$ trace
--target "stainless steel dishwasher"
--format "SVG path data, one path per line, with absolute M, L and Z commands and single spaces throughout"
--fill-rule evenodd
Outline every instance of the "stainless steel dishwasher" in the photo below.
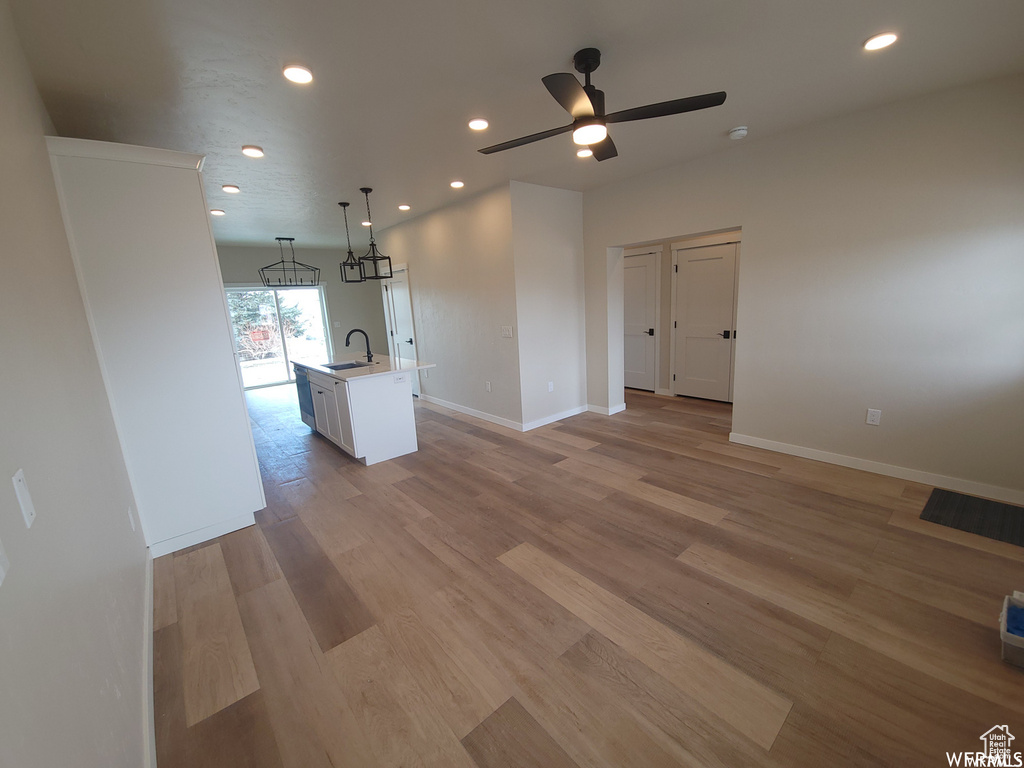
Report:
M 298 399 L 302 421 L 315 430 L 316 426 L 313 403 L 308 376 L 305 368 L 297 365 L 293 365 L 298 396 Z

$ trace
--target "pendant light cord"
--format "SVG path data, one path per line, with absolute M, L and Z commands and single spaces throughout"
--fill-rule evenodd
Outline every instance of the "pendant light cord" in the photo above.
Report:
M 372 247 L 375 244 L 373 230 L 372 219 L 369 202 L 369 193 L 371 190 L 364 188 L 360 191 L 363 191 L 366 201 L 367 217 L 367 221 L 370 222 L 369 230 L 370 234 L 370 243 Z
M 346 231 L 346 238 L 348 246 L 348 252 L 349 256 L 354 256 L 351 245 L 348 220 L 347 219 L 347 211 L 348 203 L 338 203 L 343 209 Z

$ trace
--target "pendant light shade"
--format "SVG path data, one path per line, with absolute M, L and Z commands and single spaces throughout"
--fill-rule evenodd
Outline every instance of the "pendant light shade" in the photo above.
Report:
M 259 271 L 262 282 L 267 287 L 296 286 L 319 286 L 319 268 L 304 264 L 296 261 L 293 243 L 295 238 L 287 237 L 277 237 L 281 254 L 281 260 L 273 264 L 263 267 Z M 283 242 L 289 242 L 291 256 L 290 260 L 285 258 L 283 247 Z
M 346 283 L 360 283 L 365 282 L 366 278 L 363 262 L 355 258 L 351 245 L 347 215 L 347 208 L 350 204 L 347 202 L 339 202 L 339 206 L 342 207 L 345 219 L 346 235 L 348 246 L 347 259 L 339 264 L 342 280 Z
M 369 194 L 373 189 L 364 187 L 360 189 L 366 198 L 367 220 L 370 224 L 369 228 L 370 234 L 369 250 L 360 260 L 364 268 L 365 279 L 382 280 L 389 279 L 393 276 L 390 258 L 380 252 L 376 245 L 373 233 L 372 218 L 370 214 Z

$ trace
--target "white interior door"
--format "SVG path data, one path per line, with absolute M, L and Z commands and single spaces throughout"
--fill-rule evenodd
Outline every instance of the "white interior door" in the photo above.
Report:
M 738 253 L 737 242 L 676 251 L 675 290 L 675 315 L 673 394 L 731 402 L 732 373 L 735 333 L 736 272 Z
M 393 277 L 382 282 L 382 288 L 389 342 L 390 357 L 417 360 L 416 344 L 411 307 L 411 296 L 408 278 L 408 269 L 403 266 L 393 267 Z M 412 376 L 413 392 L 417 397 L 420 393 L 418 371 Z
M 657 344 L 657 334 L 658 318 L 657 311 L 660 264 L 660 254 L 656 252 L 625 256 L 624 263 L 624 370 L 626 387 L 652 391 L 656 390 Z

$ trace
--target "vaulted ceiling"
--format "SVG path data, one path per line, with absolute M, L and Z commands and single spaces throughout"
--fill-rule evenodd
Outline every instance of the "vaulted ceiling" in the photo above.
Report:
M 419 0 L 380 0 L 358 3 L 334 0 L 147 0 L 11 0 L 15 21 L 40 92 L 60 135 L 206 153 L 205 175 L 209 206 L 227 211 L 213 222 L 217 242 L 273 245 L 275 235 L 295 236 L 297 246 L 342 246 L 345 233 L 337 201 L 353 202 L 356 238 L 363 243 L 360 186 L 369 186 L 377 230 L 512 179 L 581 191 L 731 147 L 727 130 L 748 124 L 750 141 L 818 120 L 957 84 L 1024 70 L 1024 3 L 1019 0 L 630 0 Z M 606 93 L 608 111 L 713 91 L 729 93 L 723 107 L 611 127 L 620 156 L 601 163 L 577 158 L 569 134 L 487 157 L 476 152 L 479 147 L 565 124 L 570 119 L 540 84 L 544 74 L 572 70 L 572 53 L 590 45 L 601 49 L 604 58 L 592 81 Z M 314 72 L 314 83 L 298 87 L 281 77 L 284 64 L 302 62 Z M 869 54 L 860 47 L 869 36 L 888 29 L 901 35 L 894 47 Z M 243 144 L 262 145 L 267 156 L 252 161 L 239 152 Z M 470 132 L 466 122 L 481 115 L 491 122 L 484 133 Z M 228 196 L 222 184 L 238 184 L 242 192 Z M 448 186 L 456 178 L 466 183 L 460 191 Z

